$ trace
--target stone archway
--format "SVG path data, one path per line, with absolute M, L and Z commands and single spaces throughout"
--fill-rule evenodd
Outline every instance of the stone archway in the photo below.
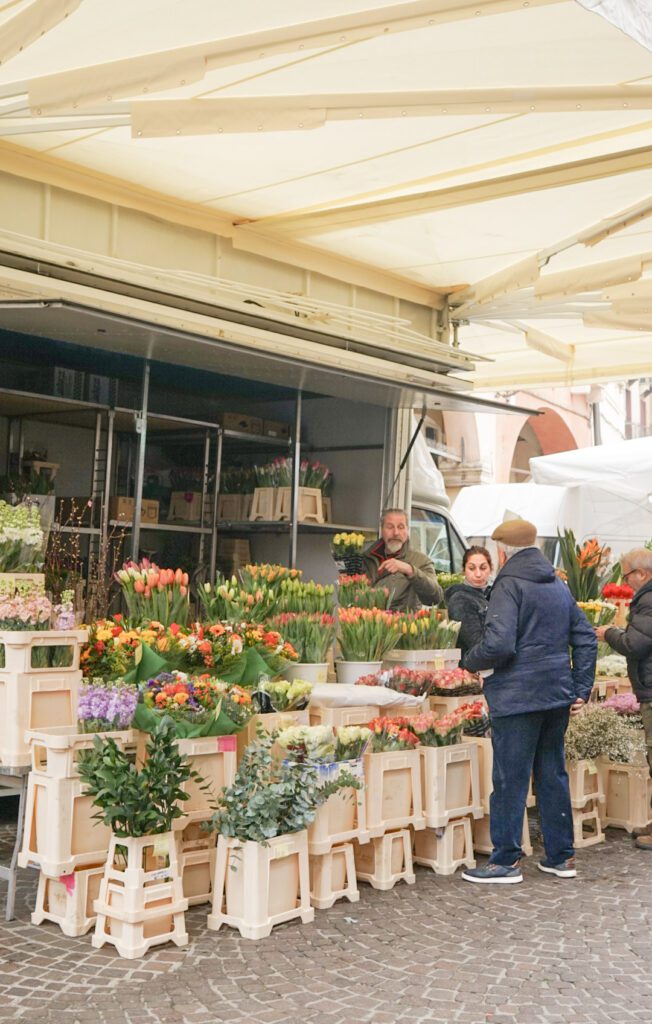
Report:
M 534 457 L 577 449 L 578 444 L 569 427 L 557 411 L 549 407 L 542 407 L 536 411 L 540 414 L 528 417 L 521 425 L 514 444 L 510 468 L 510 482 L 525 482 L 530 479 L 529 460 Z

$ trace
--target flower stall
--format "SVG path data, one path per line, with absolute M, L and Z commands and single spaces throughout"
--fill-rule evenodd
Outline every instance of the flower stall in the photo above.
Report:
M 358 900 L 360 881 L 382 890 L 416 882 L 415 863 L 448 875 L 487 849 L 491 752 L 481 679 L 458 666 L 456 628 L 439 608 L 407 614 L 388 612 L 365 578 L 341 577 L 336 593 L 278 565 L 246 565 L 238 576 L 192 587 L 184 570 L 161 568 L 147 560 L 127 563 L 117 574 L 126 612 L 94 621 L 79 631 L 69 594 L 53 609 L 40 584 L 18 580 L 0 586 L 0 643 L 4 643 L 0 686 L 15 685 L 47 702 L 35 717 L 16 707 L 1 729 L 23 743 L 20 755 L 30 770 L 20 864 L 40 870 L 33 923 L 54 922 L 66 936 L 93 932 L 94 945 L 112 944 L 121 957 L 142 957 L 154 944 L 187 942 L 184 912 L 190 904 L 209 904 L 208 929 L 235 928 L 252 940 L 269 934 L 276 924 L 296 918 L 305 923 L 340 899 Z M 578 846 L 601 840 L 603 825 L 630 828 L 647 814 L 648 782 L 642 783 L 640 715 L 631 695 L 619 694 L 572 720 L 568 748 Z M 357 685 L 328 682 L 329 657 L 339 647 L 338 676 L 348 666 Z M 606 659 L 602 670 L 616 677 L 624 668 Z M 63 692 L 67 714 L 52 718 Z M 604 604 L 596 611 L 589 599 L 584 612 L 606 616 Z

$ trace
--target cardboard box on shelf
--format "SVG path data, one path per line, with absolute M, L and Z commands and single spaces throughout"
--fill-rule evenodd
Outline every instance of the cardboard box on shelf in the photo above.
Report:
M 262 418 L 257 417 L 242 413 L 224 412 L 219 416 L 218 421 L 225 430 L 229 430 L 237 432 L 258 435 L 263 435 L 263 422 Z
M 219 570 L 226 576 L 230 576 L 252 561 L 249 540 L 229 537 L 218 537 L 217 561 Z
M 283 439 L 289 439 L 291 434 L 291 427 L 289 423 L 272 420 L 263 420 L 263 435 Z
M 123 522 L 132 522 L 134 509 L 134 498 L 125 496 L 112 496 L 109 501 L 109 519 Z
M 201 492 L 192 492 L 174 491 L 171 495 L 168 517 L 168 521 L 176 521 L 190 523 L 199 523 L 201 516 L 202 496 Z
M 159 520 L 159 502 L 151 499 L 143 499 L 141 501 L 141 523 L 157 524 Z

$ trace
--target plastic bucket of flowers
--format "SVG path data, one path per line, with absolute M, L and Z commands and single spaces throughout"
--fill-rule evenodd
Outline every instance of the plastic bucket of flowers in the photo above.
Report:
M 134 717 L 134 725 L 141 730 L 138 747 L 138 761 L 142 763 L 145 757 L 147 733 L 154 734 L 163 717 L 171 719 L 179 753 L 187 759 L 196 775 L 183 785 L 186 796 L 182 816 L 176 818 L 173 827 L 179 831 L 194 822 L 207 820 L 212 814 L 217 796 L 223 787 L 231 785 L 235 775 L 237 756 L 237 734 L 246 727 L 254 712 L 254 707 L 250 693 L 239 686 L 227 684 L 206 674 L 194 678 L 180 672 L 161 673 L 143 685 Z
M 371 742 L 364 757 L 365 775 L 367 785 L 366 796 L 367 828 L 372 839 L 394 829 L 401 829 L 411 825 L 415 829 L 425 828 L 425 819 L 423 814 L 420 769 L 419 740 L 409 727 L 409 719 L 379 717 L 369 723 Z
M 22 867 L 37 863 L 45 875 L 57 878 L 78 869 L 103 863 L 111 835 L 108 828 L 96 821 L 91 799 L 84 791 L 79 767 L 95 746 L 96 737 L 113 740 L 114 747 L 122 752 L 134 743 L 134 735 L 130 728 L 137 698 L 136 689 L 121 682 L 105 685 L 98 681 L 84 688 L 79 699 L 77 726 L 40 728 L 29 732 L 27 736 L 31 750 L 32 771 L 29 776 L 22 850 L 19 861 Z
M 138 693 L 135 687 L 127 685 L 121 679 L 109 684 L 98 680 L 83 686 L 79 695 L 77 714 L 77 725 L 44 727 L 27 733 L 32 759 L 32 772 L 50 778 L 68 779 L 78 777 L 77 763 L 80 751 L 89 749 L 93 746 L 95 734 L 103 739 L 112 738 L 121 750 L 136 744 L 135 733 L 131 726 L 138 699 Z
M 342 658 L 336 662 L 337 683 L 354 684 L 361 676 L 377 674 L 382 665 L 382 660 L 396 645 L 399 639 L 397 616 L 393 613 L 376 608 L 366 609 L 353 607 L 340 609 L 338 614 L 339 622 L 338 639 Z
M 346 771 L 359 782 L 359 788 L 348 787 L 339 790 L 317 809 L 315 818 L 308 830 L 309 854 L 313 856 L 325 854 L 335 845 L 356 839 L 363 844 L 369 840 L 365 816 L 363 755 L 371 736 L 370 730 L 363 726 L 342 727 L 322 726 L 297 726 L 279 731 L 277 743 L 290 763 L 308 763 L 314 766 L 322 782 L 335 781 Z
M 469 720 L 483 715 L 483 702 L 463 705 L 441 719 L 431 712 L 409 719 L 409 728 L 419 740 L 423 804 L 427 828 L 438 828 L 446 826 L 450 820 L 471 814 L 478 819 L 483 816 L 479 774 L 478 749 L 476 743 L 461 743 L 464 725 Z
M 312 689 L 312 683 L 305 680 L 276 680 L 262 679 L 253 695 L 253 702 L 257 712 L 243 731 L 238 734 L 238 761 L 243 754 L 247 745 L 255 741 L 261 729 L 267 733 L 297 725 L 309 725 L 308 706 Z
M 289 680 L 304 680 L 315 684 L 326 683 L 328 671 L 327 657 L 335 638 L 336 626 L 334 616 L 324 613 L 282 613 L 272 618 L 272 625 L 294 649 L 300 661 L 288 664 L 284 670 L 285 678 Z
M 403 667 L 420 671 L 455 668 L 460 663 L 461 651 L 455 645 L 461 623 L 448 620 L 443 610 L 434 607 L 421 609 L 413 613 L 403 613 L 398 616 L 399 639 L 396 647 L 385 656 L 385 667 L 390 668 L 398 664 Z

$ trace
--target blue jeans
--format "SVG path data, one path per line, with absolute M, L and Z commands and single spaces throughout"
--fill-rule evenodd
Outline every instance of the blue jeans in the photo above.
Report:
M 493 851 L 489 862 L 504 865 L 512 865 L 523 856 L 521 844 L 525 809 L 530 777 L 533 772 L 546 856 L 551 863 L 558 864 L 574 856 L 572 815 L 568 777 L 565 767 L 564 736 L 569 720 L 569 707 L 550 710 L 512 715 L 492 719 L 493 769 L 493 791 L 490 798 L 490 827 Z

